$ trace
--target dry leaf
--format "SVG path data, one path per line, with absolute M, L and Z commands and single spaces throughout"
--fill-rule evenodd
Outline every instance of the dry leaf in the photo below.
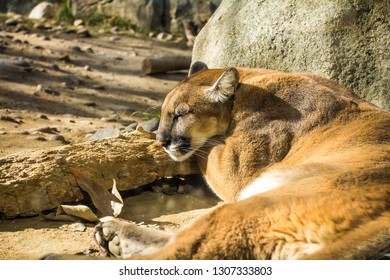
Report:
M 84 220 L 92 222 L 97 222 L 99 221 L 98 217 L 94 214 L 90 208 L 84 205 L 77 205 L 73 206 L 67 205 L 60 205 L 57 209 L 57 213 L 56 213 L 58 216 L 63 214 L 64 213 L 68 215 L 78 217 L 83 219 Z
M 123 200 L 119 192 L 116 187 L 116 182 L 114 178 L 113 181 L 113 185 L 111 193 L 119 200 L 120 200 L 120 203 L 119 203 L 112 201 L 111 202 L 111 207 L 113 210 L 113 216 L 116 217 L 120 214 L 123 206 L 124 205 Z
M 114 194 L 109 192 L 106 188 L 98 184 L 86 175 L 71 166 L 69 169 L 70 173 L 74 176 L 79 186 L 90 195 L 93 203 L 97 209 L 101 212 L 101 216 L 114 216 L 114 213 L 117 213 L 118 210 L 113 209 L 111 201 L 112 202 L 124 205 L 120 195 L 118 199 Z M 114 191 L 119 194 L 118 190 Z M 119 208 L 116 205 L 115 207 L 117 209 Z

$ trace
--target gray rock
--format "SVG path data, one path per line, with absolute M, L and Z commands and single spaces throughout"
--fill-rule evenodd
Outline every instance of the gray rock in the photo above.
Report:
M 107 122 L 117 122 L 118 119 L 115 117 L 102 117 L 101 120 Z
M 205 1 L 193 0 L 129 0 L 125 1 L 121 0 L 113 0 L 109 1 L 103 0 L 71 0 L 71 7 L 72 13 L 77 16 L 89 16 L 98 11 L 104 14 L 118 16 L 130 20 L 136 24 L 141 31 L 148 32 L 154 30 L 165 30 L 175 34 L 182 31 L 181 22 L 182 18 L 188 18 L 196 23 L 200 27 L 202 27 L 221 2 L 221 0 L 207 0 Z
M 94 134 L 89 137 L 89 140 L 94 141 L 99 139 L 103 139 L 112 137 L 120 135 L 120 129 L 114 126 L 112 127 L 108 127 L 103 129 L 97 130 Z
M 145 121 L 138 124 L 140 126 L 146 131 L 153 132 L 157 130 L 159 124 L 159 120 L 157 119 L 150 119 L 152 120 Z
M 6 26 L 16 26 L 19 22 L 18 20 L 14 18 L 9 18 L 11 19 L 8 19 L 4 22 Z
M 129 124 L 129 125 L 125 127 L 124 131 L 129 132 L 135 131 L 135 130 L 138 125 L 138 123 L 134 122 L 136 123 Z
M 48 139 L 50 141 L 59 141 L 63 143 L 69 143 L 69 142 L 65 140 L 64 136 L 63 136 L 59 134 L 52 134 L 54 135 L 50 135 Z
M 35 6 L 31 11 L 28 17 L 31 19 L 46 19 L 51 18 L 54 16 L 55 12 L 55 8 L 53 4 L 48 2 L 44 1 Z
M 381 107 L 390 110 L 390 96 L 388 92 L 390 83 L 390 12 L 390 2 L 373 0 L 357 1 L 335 0 L 241 0 L 239 1 L 224 1 L 205 26 L 195 40 L 193 56 L 193 62 L 199 60 L 208 64 L 210 68 L 232 66 L 255 67 L 269 68 L 289 72 L 310 72 L 327 77 L 353 89 L 356 94 Z

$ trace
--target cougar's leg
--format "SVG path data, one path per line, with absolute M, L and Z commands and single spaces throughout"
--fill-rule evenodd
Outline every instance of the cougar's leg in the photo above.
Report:
M 124 258 L 128 258 L 134 255 L 139 255 L 150 254 L 162 248 L 168 242 L 171 237 L 170 233 L 152 228 L 145 227 L 141 227 L 135 224 L 119 219 L 111 217 L 105 217 L 95 228 L 94 238 L 102 253 L 106 256 L 111 256 Z
M 347 260 L 360 259 L 378 259 L 382 257 L 387 253 L 390 253 L 390 213 L 387 212 L 376 219 L 360 226 L 350 231 L 333 243 L 327 245 L 321 250 L 315 253 L 305 256 L 304 259 L 315 259 L 319 260 L 334 259 L 343 259 Z

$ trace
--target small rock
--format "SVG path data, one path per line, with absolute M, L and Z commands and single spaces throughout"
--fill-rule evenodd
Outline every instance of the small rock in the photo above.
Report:
M 93 36 L 91 35 L 89 30 L 85 28 L 83 28 L 79 30 L 78 29 L 77 33 L 79 37 L 84 38 L 89 38 Z
M 49 67 L 50 69 L 55 71 L 59 71 L 60 69 L 58 65 L 53 63 L 53 65 L 52 63 Z
M 139 123 L 139 127 L 140 126 L 146 131 L 153 132 L 157 130 L 159 125 L 159 120 L 157 119 L 153 119 Z
M 63 143 L 68 143 L 62 135 L 58 134 L 53 134 L 52 136 L 51 134 L 48 140 L 51 141 L 59 141 Z
M 77 27 L 84 26 L 85 25 L 83 20 L 79 19 L 76 19 L 73 24 L 76 28 Z
M 93 54 L 94 53 L 93 48 L 89 47 L 85 49 L 85 52 Z
M 61 229 L 77 232 L 84 232 L 86 230 L 86 226 L 82 223 L 78 222 L 76 223 L 75 223 L 68 225 L 64 225 L 60 227 Z
M 94 102 L 87 102 L 82 104 L 85 106 L 92 107 L 94 107 L 98 105 Z
M 101 120 L 107 122 L 117 122 L 117 118 L 115 117 L 102 117 Z
M 109 42 L 112 42 L 117 41 L 121 39 L 119 36 L 113 36 L 109 38 Z
M 40 135 L 33 135 L 26 138 L 30 140 L 43 141 L 47 141 L 46 138 Z
M 113 26 L 115 27 L 111 28 L 111 32 L 115 33 L 120 31 L 119 27 L 117 26 Z
M 135 131 L 135 130 L 138 125 L 139 124 L 135 122 L 135 123 L 130 124 L 126 127 L 125 127 L 124 131 L 129 132 Z
M 51 39 L 48 35 L 44 35 L 46 36 L 43 36 L 43 40 L 48 41 L 52 40 Z
M 44 24 L 39 22 L 38 22 L 34 24 L 33 27 L 35 29 L 41 30 L 45 30 L 46 28 Z
M 97 90 L 105 90 L 106 89 L 105 86 L 101 85 L 92 85 L 91 88 Z
M 30 132 L 38 132 L 51 134 L 59 132 L 58 131 L 57 129 L 52 127 L 48 127 L 44 126 L 45 127 L 41 127 L 30 129 Z
M 67 76 L 66 78 L 67 82 L 68 82 L 72 85 L 76 86 L 80 85 L 81 81 L 75 77 L 73 76 Z
M 18 20 L 14 18 L 9 18 L 11 19 L 8 19 L 3 23 L 7 26 L 16 26 L 19 22 Z
M 81 48 L 78 46 L 71 46 L 70 49 L 72 52 L 81 53 L 83 52 Z
M 19 24 L 15 27 L 14 31 L 15 33 L 22 32 L 28 32 L 29 30 L 27 27 L 21 24 Z
M 170 35 L 170 34 L 163 32 L 159 33 L 156 37 L 158 40 L 162 41 L 167 40 L 168 35 Z
M 92 71 L 92 69 L 90 65 L 85 65 L 84 68 L 84 70 L 88 71 Z
M 116 127 L 109 127 L 102 129 L 98 130 L 92 135 L 89 138 L 89 140 L 94 141 L 99 139 L 103 139 L 112 137 L 120 135 L 120 130 Z
M 176 188 L 171 186 L 168 184 L 163 184 L 161 187 L 162 194 L 163 193 L 168 195 L 172 195 L 176 193 L 177 191 L 177 189 Z
M 76 33 L 76 29 L 70 28 L 67 29 L 66 30 L 65 28 L 64 33 L 69 34 L 71 34 Z
M 8 133 L 4 131 L 0 131 L 0 135 L 4 135 Z
M 58 96 L 61 94 L 59 91 L 55 90 L 49 86 L 43 88 L 43 92 L 44 92 L 51 95 Z
M 43 47 L 38 45 L 34 45 L 33 48 L 34 49 L 39 50 L 43 50 L 44 48 Z
M 58 60 L 63 61 L 67 63 L 70 63 L 71 61 L 71 59 L 69 55 L 62 55 L 62 56 L 58 58 Z
M 24 135 L 29 135 L 30 133 L 29 132 L 25 130 L 20 130 L 22 131 L 17 131 L 17 134 Z
M 14 123 L 19 124 L 23 123 L 23 121 L 15 119 L 15 118 L 8 116 L 1 115 L 0 118 L 1 121 L 13 122 Z
M 40 114 L 39 113 L 38 118 L 43 119 L 49 120 L 48 119 L 47 115 L 43 114 Z

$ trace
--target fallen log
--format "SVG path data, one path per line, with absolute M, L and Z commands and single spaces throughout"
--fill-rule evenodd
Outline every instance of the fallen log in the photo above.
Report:
M 169 57 L 147 58 L 144 59 L 142 63 L 142 70 L 145 74 L 149 74 L 164 73 L 170 71 L 187 70 L 190 68 L 191 62 L 191 57 L 179 56 L 169 56 Z
M 172 160 L 161 148 L 154 139 L 155 135 L 139 129 L 134 132 L 120 135 L 116 137 L 54 148 L 13 154 L 0 158 L 0 216 L 4 218 L 10 218 L 18 216 L 29 216 L 37 214 L 44 210 L 52 209 L 64 203 L 82 200 L 83 196 L 74 177 L 69 172 L 69 167 L 74 167 L 86 174 L 92 179 L 108 189 L 112 188 L 112 179 L 116 179 L 118 190 L 129 190 L 153 182 L 159 178 L 178 175 L 187 175 L 200 173 L 195 163 L 190 161 L 178 163 Z

